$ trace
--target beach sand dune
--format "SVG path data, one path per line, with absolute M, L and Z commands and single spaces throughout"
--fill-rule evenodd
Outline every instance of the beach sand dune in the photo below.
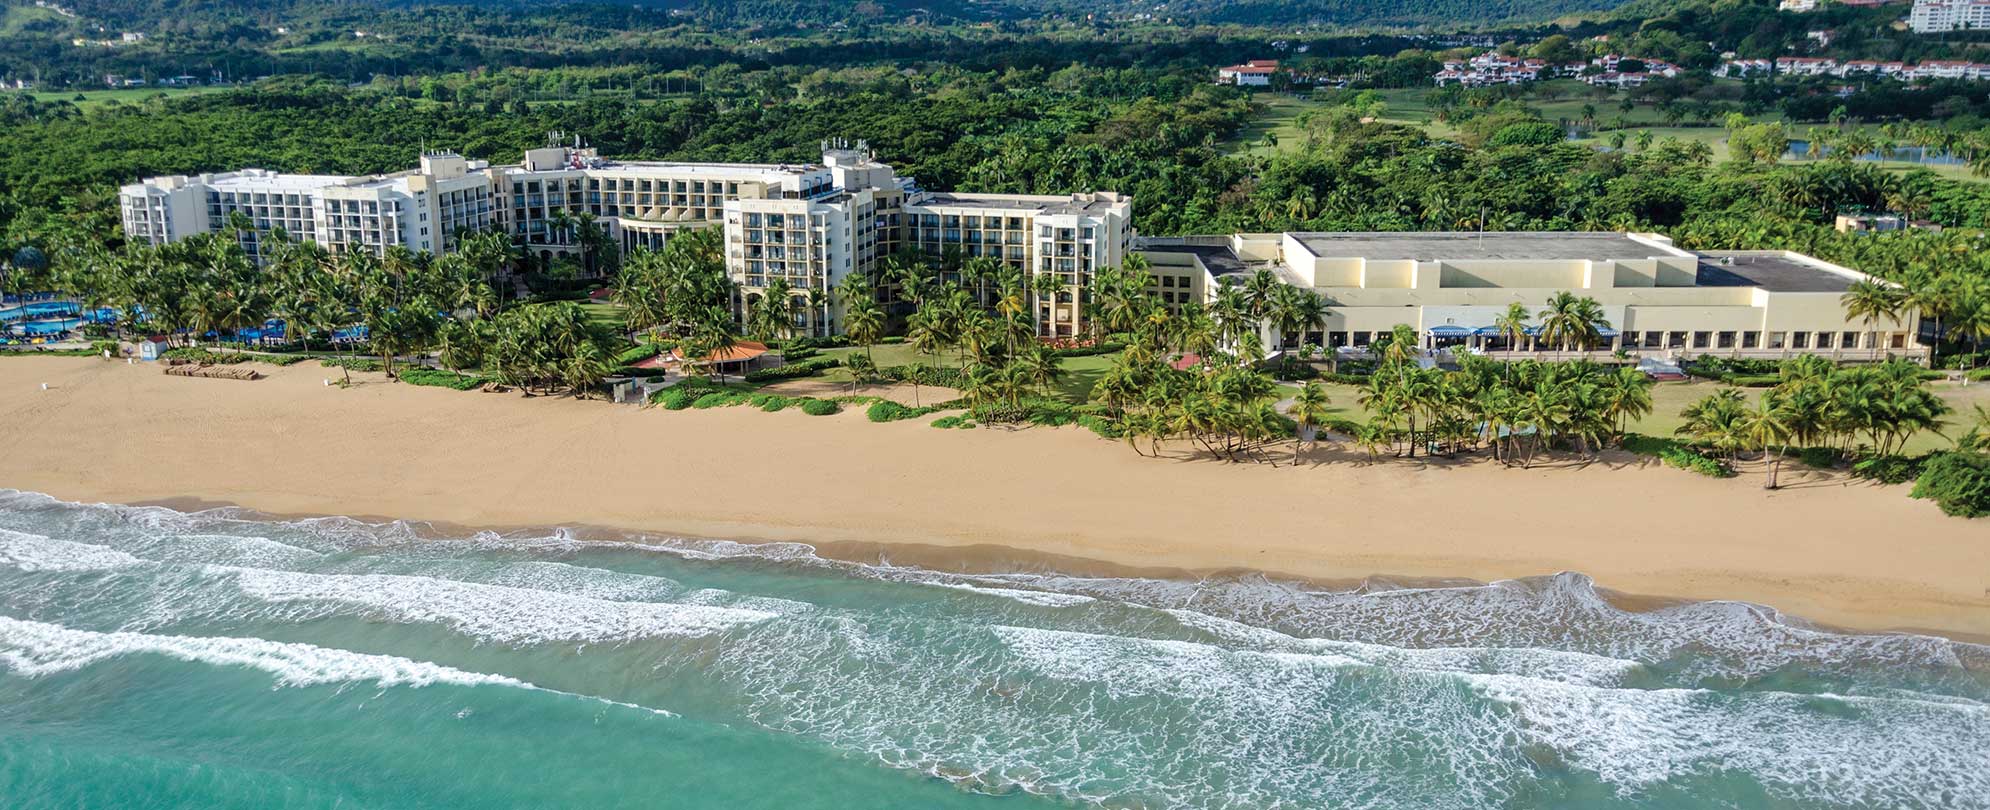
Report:
M 1915 628 L 1974 638 L 1990 635 L 1990 522 L 1950 518 L 1904 491 L 1825 474 L 1798 474 L 1786 490 L 1765 492 L 1756 476 L 1717 481 L 1616 454 L 1595 465 L 1508 469 L 1486 462 L 1371 461 L 1352 448 L 1324 448 L 1302 465 L 1226 465 L 1186 452 L 1150 460 L 1078 428 L 934 430 L 921 420 L 872 425 L 857 409 L 829 417 L 741 408 L 675 412 L 566 399 L 453 391 L 391 383 L 374 374 L 350 390 L 322 385 L 335 372 L 315 366 L 261 367 L 271 378 L 254 382 L 168 377 L 153 366 L 79 358 L 4 358 L 0 368 L 0 485 L 76 500 L 124 502 L 190 498 L 277 513 L 391 516 L 485 527 L 580 525 L 746 540 L 790 540 L 818 544 L 827 553 L 949 566 L 1056 564 L 1062 567 L 1192 572 L 1250 569 L 1321 580 L 1351 580 L 1373 575 L 1491 580 L 1580 570 L 1614 591 L 1682 598 L 1749 600 L 1824 623 L 1864 629 Z

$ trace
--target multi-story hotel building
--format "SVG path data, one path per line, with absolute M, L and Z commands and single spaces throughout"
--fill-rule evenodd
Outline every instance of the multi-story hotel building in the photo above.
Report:
M 392 245 L 439 254 L 453 251 L 459 231 L 488 229 L 498 220 L 493 171 L 481 161 L 470 161 L 446 151 L 423 154 L 418 170 L 387 175 L 359 176 L 281 174 L 258 169 L 189 176 L 155 177 L 121 188 L 120 198 L 124 228 L 129 239 L 158 245 L 196 234 L 228 230 L 232 214 L 241 213 L 252 226 L 238 237 L 259 261 L 264 258 L 264 235 L 279 228 L 293 239 L 315 241 L 334 251 L 364 249 L 379 252 Z
M 1398 233 L 1296 233 L 1139 239 L 1134 248 L 1150 260 L 1161 300 L 1173 304 L 1212 301 L 1217 287 L 1266 269 L 1285 283 L 1312 289 L 1330 305 L 1324 330 L 1310 332 L 1304 340 L 1332 348 L 1363 347 L 1401 323 L 1414 327 L 1430 349 L 1464 347 L 1497 357 L 1530 356 L 1555 350 L 1529 336 L 1512 346 L 1496 322 L 1514 302 L 1537 314 L 1554 294 L 1565 291 L 1597 300 L 1610 326 L 1592 355 L 1607 356 L 1621 350 L 1639 355 L 1685 357 L 1707 354 L 1743 357 L 1783 357 L 1809 352 L 1844 360 L 1870 360 L 1890 355 L 1926 359 L 1927 349 L 1916 344 L 1917 315 L 1910 311 L 1872 323 L 1850 317 L 1840 299 L 1864 274 L 1798 254 L 1781 251 L 1687 252 L 1660 235 L 1598 232 Z
M 1141 252 L 1152 262 L 1157 299 L 1172 307 L 1212 300 L 1218 287 L 1264 269 L 1285 283 L 1316 290 L 1331 307 L 1326 328 L 1307 337 L 1327 347 L 1361 347 L 1401 323 L 1417 328 L 1431 348 L 1464 346 L 1497 354 L 1541 350 L 1531 338 L 1510 346 L 1493 323 L 1514 302 L 1536 311 L 1562 290 L 1597 299 L 1611 327 L 1599 352 L 1776 356 L 1812 351 L 1846 359 L 1925 354 L 1915 343 L 1912 313 L 1870 325 L 1848 317 L 1839 297 L 1865 275 L 1796 254 L 1780 252 L 1694 253 L 1651 233 L 1299 233 L 1135 239 L 1129 199 L 1109 192 L 1045 196 L 927 191 L 879 161 L 861 144 L 825 143 L 820 163 L 736 164 L 613 161 L 577 144 L 529 150 L 519 165 L 495 167 L 448 153 L 427 153 L 416 171 L 365 177 L 280 174 L 253 169 L 194 177 L 154 177 L 121 190 L 128 236 L 154 244 L 229 228 L 230 214 L 240 211 L 254 226 L 239 237 L 260 257 L 262 234 L 276 227 L 336 251 L 405 248 L 447 254 L 460 231 L 502 228 L 538 261 L 578 251 L 576 220 L 588 220 L 625 249 L 659 247 L 684 229 L 723 228 L 724 263 L 741 290 L 734 306 L 742 312 L 781 281 L 791 292 L 797 333 L 823 335 L 840 332 L 841 304 L 831 292 L 853 273 L 876 279 L 887 257 L 913 251 L 943 265 L 986 256 L 1037 282 L 1049 274 L 1062 289 L 1032 297 L 1040 335 L 1071 336 L 1086 332 L 1084 309 L 1094 273 Z
M 418 171 L 368 177 L 281 174 L 254 169 L 210 175 L 152 178 L 121 189 L 125 229 L 131 238 L 155 244 L 228 228 L 229 212 L 243 211 L 259 231 L 279 226 L 296 238 L 317 240 L 335 251 L 399 246 L 438 253 L 452 252 L 458 231 L 498 228 L 510 234 L 528 255 L 543 262 L 579 250 L 577 221 L 587 219 L 625 250 L 661 247 L 674 234 L 690 229 L 723 227 L 727 268 L 742 288 L 742 309 L 781 279 L 795 292 L 798 332 L 830 335 L 839 321 L 840 305 L 828 293 L 852 273 L 871 275 L 885 256 L 913 250 L 934 259 L 992 257 L 1035 279 L 1054 273 L 1067 288 L 1037 302 L 1040 328 L 1047 337 L 1081 333 L 1082 307 L 1092 271 L 1122 262 L 1132 242 L 1131 200 L 1109 192 L 1048 196 L 930 192 L 876 160 L 863 144 L 825 143 L 821 163 L 731 164 L 609 160 L 578 144 L 529 150 L 519 165 L 494 167 L 447 153 L 426 154 Z M 240 237 L 260 259 L 256 233 Z
M 1961 30 L 1979 30 L 1990 29 L 1990 0 L 1916 0 L 1909 15 L 1908 22 L 1912 30 L 1918 33 L 1937 33 Z

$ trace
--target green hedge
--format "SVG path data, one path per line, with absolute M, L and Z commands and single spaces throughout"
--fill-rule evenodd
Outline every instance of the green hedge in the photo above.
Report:
M 620 366 L 627 366 L 653 357 L 661 353 L 665 347 L 663 343 L 641 343 L 618 354 L 613 361 Z
M 1656 457 L 1668 465 L 1718 478 L 1734 477 L 1735 472 L 1720 460 L 1705 456 L 1690 444 L 1674 439 L 1633 434 L 1626 434 L 1622 446 L 1628 451 L 1641 455 Z
M 1868 456 L 1851 465 L 1854 476 L 1887 484 L 1900 484 L 1914 480 L 1921 474 L 1924 463 L 1928 460 L 1927 456 L 1910 457 L 1892 455 L 1888 456 Z
M 1955 452 L 1936 453 L 1925 464 L 1911 493 L 1912 498 L 1935 500 L 1945 514 L 1971 518 L 1990 515 L 1990 454 Z
M 420 368 L 412 368 L 399 372 L 398 376 L 400 380 L 413 385 L 443 387 L 461 391 L 479 388 L 485 381 L 478 377 L 462 375 L 444 370 Z
M 816 376 L 826 370 L 840 365 L 840 361 L 834 358 L 816 358 L 805 362 L 789 364 L 777 367 L 757 370 L 746 373 L 743 378 L 746 382 L 756 384 L 792 379 Z
M 914 408 L 889 400 L 878 400 L 867 407 L 866 414 L 869 421 L 877 423 L 889 422 L 917 418 L 941 411 L 954 409 L 960 407 L 957 401 L 942 402 L 918 408 Z
M 202 347 L 176 347 L 168 350 L 161 355 L 165 358 L 201 363 L 224 364 L 237 364 L 255 359 L 247 354 L 232 352 L 215 352 Z
M 364 357 L 338 358 L 334 357 L 319 358 L 322 366 L 332 368 L 345 368 L 353 371 L 374 372 L 383 371 L 383 366 L 380 360 L 374 358 Z
M 806 398 L 802 401 L 801 409 L 804 413 L 814 416 L 824 416 L 836 414 L 840 411 L 840 405 L 835 401 L 811 398 Z
M 1064 348 L 1052 350 L 1055 356 L 1067 358 L 1103 355 L 1116 353 L 1124 350 L 1126 344 L 1108 341 L 1092 346 Z
M 692 391 L 681 386 L 662 389 L 651 395 L 651 402 L 668 410 L 684 410 L 692 405 L 695 397 Z

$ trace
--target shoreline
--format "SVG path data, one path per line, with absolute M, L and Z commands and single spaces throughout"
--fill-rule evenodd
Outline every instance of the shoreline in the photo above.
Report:
M 66 500 L 71 503 L 167 508 L 181 512 L 236 508 L 249 513 L 248 520 L 273 521 L 343 518 L 374 524 L 401 522 L 440 536 L 467 536 L 482 531 L 504 534 L 569 531 L 578 544 L 594 546 L 623 545 L 662 547 L 670 541 L 729 542 L 758 547 L 779 544 L 803 544 L 822 560 L 863 566 L 882 565 L 961 574 L 1052 574 L 1085 578 L 1151 579 L 1180 581 L 1261 578 L 1277 583 L 1338 592 L 1477 588 L 1508 581 L 1544 579 L 1572 573 L 1590 579 L 1599 598 L 1626 612 L 1647 612 L 1680 605 L 1713 602 L 1751 605 L 1773 611 L 1779 623 L 1837 634 L 1895 634 L 1928 636 L 1990 647 L 1990 633 L 1904 626 L 1876 628 L 1825 623 L 1746 599 L 1688 597 L 1651 593 L 1634 593 L 1611 588 L 1579 570 L 1547 571 L 1526 576 L 1479 579 L 1466 576 L 1406 575 L 1378 572 L 1359 577 L 1327 578 L 1247 567 L 1191 568 L 1146 565 L 1054 553 L 1022 547 L 988 543 L 960 546 L 899 541 L 834 541 L 824 543 L 762 537 L 706 537 L 670 531 L 572 523 L 550 525 L 471 526 L 442 521 L 380 515 L 312 513 L 270 513 L 240 504 L 185 497 L 171 497 L 128 503 Z
M 1716 481 L 1617 453 L 1584 469 L 1505 469 L 1482 461 L 1369 461 L 1351 449 L 1322 449 L 1304 466 L 1226 465 L 1186 455 L 1150 460 L 1077 429 L 937 431 L 921 420 L 872 425 L 858 412 L 825 417 L 738 408 L 670 413 L 602 403 L 451 391 L 374 381 L 346 390 L 321 386 L 317 367 L 268 368 L 271 378 L 255 382 L 169 378 L 154 369 L 81 357 L 0 360 L 0 447 L 8 448 L 0 485 L 85 502 L 233 505 L 267 515 L 373 515 L 466 528 L 575 527 L 584 532 L 805 543 L 828 559 L 893 562 L 937 569 L 1208 575 L 1250 572 L 1297 583 L 1481 583 L 1579 571 L 1622 606 L 1735 600 L 1761 605 L 1827 630 L 1914 632 L 1974 641 L 1990 637 L 1990 524 L 1947 517 L 1898 488 L 1786 468 L 1790 488 L 1767 493 L 1751 477 Z

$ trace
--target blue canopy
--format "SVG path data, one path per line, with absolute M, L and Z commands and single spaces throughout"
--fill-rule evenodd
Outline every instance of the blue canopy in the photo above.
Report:
M 1618 330 L 1607 326 L 1599 326 L 1597 329 L 1598 335 L 1603 338 L 1614 338 L 1619 334 Z
M 1497 326 L 1485 326 L 1472 330 L 1472 334 L 1483 337 L 1493 337 L 1500 336 L 1503 330 Z
M 1426 330 L 1428 334 L 1438 337 L 1464 337 L 1472 334 L 1473 330 L 1466 327 L 1446 324 L 1431 327 Z

